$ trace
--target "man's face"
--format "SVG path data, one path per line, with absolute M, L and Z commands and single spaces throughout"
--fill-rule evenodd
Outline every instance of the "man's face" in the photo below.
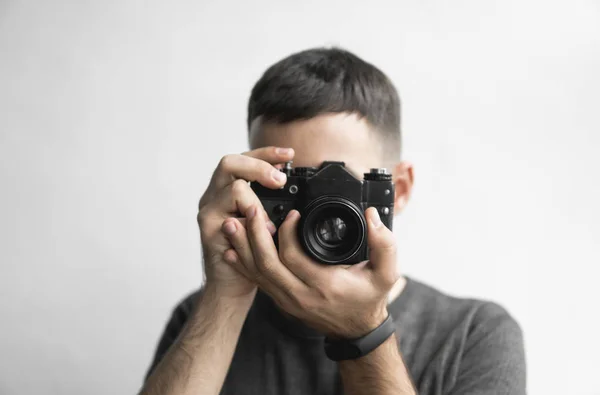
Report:
M 260 121 L 254 123 L 250 132 L 250 145 L 252 149 L 264 146 L 273 146 L 293 148 L 295 152 L 293 167 L 304 166 L 320 166 L 323 161 L 343 161 L 348 169 L 359 179 L 363 179 L 363 173 L 368 172 L 370 168 L 384 167 L 382 144 L 366 121 L 355 114 L 337 113 L 335 114 L 325 114 L 306 120 L 295 121 L 287 124 L 277 124 L 273 123 L 261 124 Z
M 393 172 L 396 186 L 396 208 L 397 212 L 401 211 L 409 196 L 412 185 L 412 166 L 406 162 L 390 165 L 385 159 L 382 141 L 372 129 L 365 119 L 353 114 L 343 113 L 325 114 L 306 120 L 295 121 L 285 124 L 263 123 L 258 119 L 254 121 L 251 127 L 249 139 L 251 149 L 267 146 L 274 146 L 292 148 L 296 151 L 292 167 L 307 166 L 319 167 L 324 161 L 342 161 L 354 176 L 362 180 L 364 174 L 372 168 L 388 167 L 388 171 Z

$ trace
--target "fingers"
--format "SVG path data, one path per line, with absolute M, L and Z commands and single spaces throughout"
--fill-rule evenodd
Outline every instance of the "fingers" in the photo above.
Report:
M 249 208 L 258 204 L 262 210 L 262 205 L 259 199 L 252 189 L 247 181 L 241 179 L 237 179 L 217 193 L 213 201 L 209 203 L 210 207 L 218 209 L 221 212 L 227 214 L 234 214 L 239 213 L 246 217 Z
M 257 181 L 262 185 L 269 188 L 279 188 L 285 184 L 287 176 L 272 165 L 292 160 L 294 153 L 293 149 L 287 149 L 275 147 L 265 147 L 242 154 L 237 154 L 227 155 L 222 158 L 214 173 L 212 182 L 215 188 L 220 189 L 238 179 L 242 179 L 248 181 Z
M 398 274 L 396 268 L 396 242 L 391 230 L 386 227 L 381 221 L 376 208 L 370 207 L 365 211 L 368 225 L 368 235 L 369 257 L 373 274 L 375 279 L 385 285 L 390 286 L 394 284 L 398 278 Z
M 225 261 L 246 278 L 251 281 L 253 280 L 251 273 L 247 269 L 242 263 L 239 256 L 235 250 L 231 248 L 225 251 L 223 255 Z
M 291 160 L 294 155 L 293 149 L 274 147 L 263 147 L 243 154 L 235 155 L 228 155 L 222 158 L 211 179 L 210 185 L 199 201 L 197 220 L 200 225 L 210 218 L 222 218 L 231 214 L 240 213 L 244 216 L 249 206 L 259 201 L 255 194 L 248 185 L 248 181 L 257 181 L 266 187 L 279 188 L 286 184 L 286 175 L 278 169 L 275 165 Z M 266 213 L 264 215 L 271 233 L 275 231 L 274 225 L 270 222 Z M 230 185 L 231 189 L 223 190 Z
M 290 271 L 308 285 L 314 285 L 327 280 L 326 270 L 322 270 L 317 264 L 306 257 L 298 240 L 297 232 L 300 215 L 297 210 L 291 210 L 284 221 L 279 228 L 278 236 L 279 244 L 279 255 L 281 260 Z
M 291 148 L 278 147 L 268 146 L 249 151 L 243 153 L 243 155 L 251 157 L 265 161 L 269 163 L 274 164 L 280 163 L 288 161 L 292 159 L 294 155 L 294 150 Z
M 266 278 L 271 280 L 271 283 L 291 294 L 302 291 L 307 286 L 287 268 L 280 260 L 276 247 L 272 238 L 267 229 L 263 216 L 257 214 L 258 208 L 255 207 L 249 210 L 249 214 L 247 218 L 247 231 L 250 248 L 252 252 L 256 271 Z
M 257 206 L 260 210 L 260 215 L 263 215 L 270 233 L 274 234 L 276 230 L 275 226 L 264 209 L 260 200 L 251 188 L 247 181 L 238 179 L 221 190 L 206 207 L 206 210 L 220 213 L 224 216 L 247 216 L 248 210 L 252 207 Z
M 236 263 L 237 258 L 243 266 L 252 266 L 254 259 L 244 224 L 239 220 L 235 218 L 229 218 L 224 221 L 221 229 L 231 244 L 234 250 L 229 250 L 229 256 L 227 256 L 228 252 L 227 250 L 225 258 L 229 263 Z M 255 278 L 251 278 L 251 280 L 256 280 Z M 227 258 L 233 258 L 231 260 Z
M 268 215 L 267 217 L 266 212 L 264 212 L 267 223 L 267 228 L 270 234 L 273 235 L 278 230 L 272 222 L 268 220 Z M 246 218 L 240 217 L 231 217 L 228 219 L 233 219 L 237 221 L 245 230 L 246 227 Z

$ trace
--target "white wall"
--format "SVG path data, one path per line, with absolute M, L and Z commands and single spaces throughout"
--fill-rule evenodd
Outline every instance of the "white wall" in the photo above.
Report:
M 0 394 L 131 394 L 137 391 L 163 325 L 175 303 L 202 281 L 195 206 L 220 155 L 245 150 L 245 107 L 250 88 L 266 66 L 289 53 L 312 46 L 338 44 L 377 64 L 395 80 L 403 97 L 406 156 L 416 165 L 416 191 L 408 211 L 396 221 L 405 272 L 451 293 L 495 300 L 506 306 L 520 322 L 526 334 L 530 394 L 600 394 L 597 382 L 599 341 L 600 184 L 600 7 L 596 0 L 546 1 L 307 1 L 303 2 L 131 1 L 2 1 L 0 7 Z

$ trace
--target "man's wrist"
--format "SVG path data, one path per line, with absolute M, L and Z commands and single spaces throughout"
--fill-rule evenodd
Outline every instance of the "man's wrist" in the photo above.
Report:
M 219 331 L 221 336 L 228 337 L 233 336 L 237 339 L 239 333 L 254 299 L 254 295 L 247 295 L 240 297 L 223 296 L 219 291 L 218 287 L 207 283 L 202 287 L 199 298 L 194 305 L 189 321 L 184 330 L 183 335 L 180 339 L 180 342 L 187 351 L 195 349 L 198 345 L 196 340 L 201 338 L 206 332 L 215 331 Z
M 375 329 L 385 321 L 389 314 L 385 305 L 383 308 L 379 308 L 368 312 L 361 316 L 349 322 L 345 326 L 343 330 L 327 333 L 326 336 L 331 339 L 355 339 L 365 335 Z
M 339 361 L 360 358 L 370 353 L 377 348 L 395 332 L 396 328 L 392 316 L 388 315 L 386 319 L 379 325 L 368 333 L 358 338 L 350 339 L 337 339 L 325 338 L 324 347 L 325 353 L 330 360 Z
M 199 308 L 206 309 L 227 312 L 229 315 L 239 313 L 246 314 L 253 302 L 257 290 L 246 295 L 234 296 L 222 291 L 222 288 L 217 284 L 207 282 L 202 289 L 202 295 L 196 310 L 201 309 Z
M 387 306 L 383 306 L 375 311 L 374 314 L 368 316 L 368 319 L 365 320 L 365 326 L 366 333 L 374 329 L 380 325 L 384 321 L 388 318 L 389 314 L 388 309 L 387 311 Z

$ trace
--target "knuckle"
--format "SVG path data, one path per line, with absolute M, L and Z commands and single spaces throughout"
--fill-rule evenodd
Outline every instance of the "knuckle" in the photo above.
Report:
M 312 294 L 313 295 L 308 295 L 300 300 L 300 308 L 305 311 L 309 312 L 313 315 L 322 315 L 323 310 L 329 303 L 323 303 L 323 300 L 316 295 Z
M 390 258 L 393 259 L 395 261 L 397 253 L 397 247 L 395 243 L 392 243 L 386 247 L 386 251 L 389 256 L 394 258 Z
M 299 309 L 301 310 L 310 311 L 314 310 L 315 306 L 318 306 L 318 304 L 314 303 L 314 298 L 309 295 L 294 295 L 294 302 Z
M 297 292 L 293 292 L 289 289 L 284 289 L 285 292 L 289 298 L 294 308 L 298 309 L 303 306 L 302 305 L 302 296 Z
M 271 172 L 273 168 L 270 164 L 260 159 L 252 158 L 249 164 L 249 168 L 252 174 L 254 179 L 259 181 L 263 181 L 271 178 Z
M 206 209 L 205 208 L 201 208 L 198 212 L 197 217 L 197 221 L 199 226 L 202 228 L 204 227 L 208 218 L 208 214 Z
M 230 169 L 234 160 L 235 155 L 233 154 L 230 154 L 223 156 L 220 161 L 218 167 L 221 169 L 226 170 Z
M 387 288 L 390 288 L 394 286 L 400 277 L 400 274 L 396 271 L 392 272 L 394 273 L 386 273 L 380 276 L 380 280 L 383 286 Z
M 393 240 L 389 240 L 388 242 L 383 245 L 382 249 L 387 252 L 390 253 L 396 253 L 396 244 Z
M 291 263 L 295 261 L 296 257 L 296 253 L 293 249 L 289 248 L 284 248 L 279 252 L 280 258 L 281 260 L 286 263 Z
M 390 290 L 396 283 L 397 279 L 392 278 L 394 277 L 389 277 L 384 283 L 386 290 Z
M 272 176 L 273 170 L 275 169 L 272 165 L 267 162 L 263 161 L 259 162 L 258 170 L 263 174 L 266 179 L 270 179 Z
M 214 196 L 215 195 L 215 191 L 213 190 L 212 185 L 209 185 L 209 186 L 200 198 L 198 204 L 198 208 L 199 210 L 206 206 Z
M 376 248 L 379 250 L 386 253 L 395 253 L 396 251 L 396 243 L 394 237 L 391 235 L 387 235 L 378 241 Z
M 325 295 L 326 299 L 333 300 L 338 300 L 344 297 L 344 289 L 340 281 L 333 279 L 333 280 L 329 282 L 327 289 L 323 290 L 323 291 Z
M 248 185 L 246 181 L 241 179 L 236 179 L 231 185 L 231 190 L 233 195 L 235 196 L 239 196 L 246 192 L 248 188 Z

